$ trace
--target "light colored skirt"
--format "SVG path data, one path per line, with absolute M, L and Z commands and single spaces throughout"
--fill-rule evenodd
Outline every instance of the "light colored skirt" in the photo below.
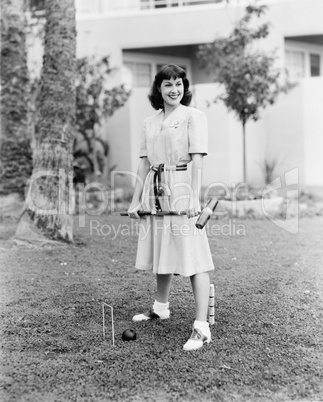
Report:
M 138 245 L 136 263 L 135 268 L 142 270 L 151 271 L 158 274 L 177 274 L 188 277 L 198 273 L 210 271 L 214 269 L 212 258 L 205 229 L 200 230 L 195 227 L 196 218 L 189 219 L 185 216 L 165 216 L 161 217 L 153 216 L 149 216 L 145 219 L 141 219 L 139 231 Z

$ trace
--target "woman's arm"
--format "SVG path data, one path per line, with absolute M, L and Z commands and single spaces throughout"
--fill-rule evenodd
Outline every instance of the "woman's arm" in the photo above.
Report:
M 203 161 L 203 154 L 193 153 L 195 154 L 191 154 L 192 160 L 192 179 L 191 183 L 192 189 L 192 193 L 190 199 L 190 204 L 189 209 L 187 213 L 188 218 L 190 218 L 198 215 L 200 207 L 199 199 L 200 195 L 201 185 L 202 181 Z
M 131 204 L 128 210 L 128 213 L 130 217 L 137 219 L 139 219 L 138 211 L 140 210 L 141 206 L 141 197 L 145 180 L 146 177 L 150 169 L 150 165 L 148 160 L 147 157 L 142 157 L 139 163 L 139 164 L 136 177 L 136 182 L 133 196 Z

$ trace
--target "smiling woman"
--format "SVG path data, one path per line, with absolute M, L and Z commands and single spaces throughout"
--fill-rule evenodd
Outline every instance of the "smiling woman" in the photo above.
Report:
M 206 117 L 202 112 L 189 106 L 192 96 L 185 70 L 176 65 L 165 65 L 156 75 L 149 96 L 149 100 L 158 113 L 144 120 L 140 148 L 138 174 L 132 202 L 127 213 L 134 219 L 139 219 L 139 211 L 150 211 L 151 215 L 140 221 L 136 268 L 157 274 L 157 295 L 151 311 L 133 316 L 134 322 L 156 319 L 168 319 L 170 315 L 168 300 L 173 274 L 190 277 L 196 304 L 196 316 L 191 337 L 184 345 L 184 350 L 192 350 L 201 348 L 203 344 L 211 342 L 211 335 L 207 318 L 209 295 L 209 273 L 214 267 L 205 229 L 197 233 L 195 225 L 200 208 L 199 201 L 203 158 L 207 153 L 207 138 L 208 134 Z M 186 215 L 177 215 L 153 216 L 160 211 L 186 211 Z
M 173 111 L 173 109 L 177 107 L 182 99 L 184 94 L 184 91 L 182 78 L 172 78 L 169 80 L 163 80 L 160 89 L 161 95 L 164 101 L 165 117 Z
M 151 89 L 150 93 L 148 97 L 153 107 L 157 110 L 164 109 L 165 105 L 163 95 L 162 97 L 162 92 L 164 89 L 164 94 L 169 93 L 174 97 L 178 94 L 180 89 L 183 94 L 179 101 L 178 100 L 177 105 L 180 103 L 186 106 L 190 104 L 192 97 L 191 91 L 189 89 L 189 82 L 186 76 L 185 70 L 180 67 L 176 65 L 167 65 L 162 67 L 158 73 L 157 73 Z

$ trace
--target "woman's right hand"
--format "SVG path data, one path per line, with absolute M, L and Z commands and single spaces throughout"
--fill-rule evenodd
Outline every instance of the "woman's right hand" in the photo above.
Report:
M 130 206 L 127 211 L 130 218 L 135 219 L 139 219 L 140 217 L 138 213 L 141 209 L 141 203 L 139 202 L 135 202 L 133 200 Z

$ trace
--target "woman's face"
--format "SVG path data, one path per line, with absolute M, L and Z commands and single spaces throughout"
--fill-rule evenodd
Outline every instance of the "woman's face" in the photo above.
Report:
M 182 78 L 171 78 L 169 79 L 163 80 L 161 84 L 160 89 L 161 94 L 164 101 L 164 105 L 167 106 L 174 107 L 178 106 L 182 99 L 184 94 L 184 87 L 183 83 Z

